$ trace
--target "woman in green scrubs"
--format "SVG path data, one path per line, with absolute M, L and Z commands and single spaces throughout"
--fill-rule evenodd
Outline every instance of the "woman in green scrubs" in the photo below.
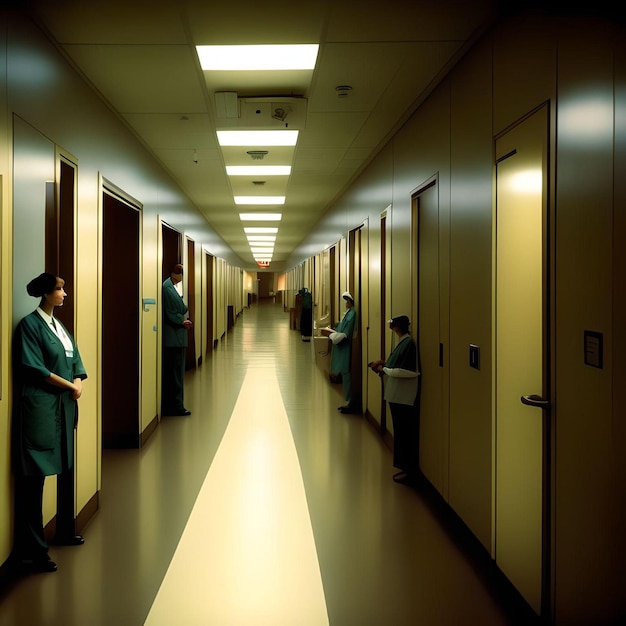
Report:
M 356 322 L 356 313 L 354 307 L 354 300 L 351 294 L 346 291 L 341 295 L 345 302 L 346 311 L 343 317 L 335 329 L 328 335 L 333 345 L 331 355 L 331 371 L 334 373 L 340 373 L 342 377 L 343 394 L 345 404 L 337 408 L 341 413 L 351 413 L 356 412 L 352 399 L 351 370 L 352 338 Z
M 29 295 L 41 298 L 38 308 L 20 321 L 15 332 L 13 348 L 13 368 L 15 388 L 13 418 L 13 464 L 15 475 L 15 525 L 13 558 L 18 565 L 37 571 L 56 571 L 56 564 L 48 557 L 48 545 L 44 536 L 42 509 L 43 491 L 45 476 L 58 475 L 57 519 L 55 543 L 78 546 L 84 542 L 83 537 L 74 534 L 73 490 L 74 432 L 78 417 L 77 401 L 82 393 L 82 382 L 87 376 L 76 343 L 61 323 L 53 317 L 55 307 L 62 306 L 65 298 L 64 280 L 49 273 L 42 273 L 27 285 Z

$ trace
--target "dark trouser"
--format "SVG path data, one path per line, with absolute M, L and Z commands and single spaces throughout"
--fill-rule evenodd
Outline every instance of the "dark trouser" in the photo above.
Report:
M 389 402 L 391 412 L 394 431 L 393 458 L 393 466 L 409 474 L 416 474 L 419 470 L 419 410 L 417 406 L 400 404 Z
M 300 325 L 301 336 L 308 337 L 312 336 L 312 309 L 303 309 L 301 314 Z
M 15 476 L 15 521 L 13 555 L 18 560 L 44 560 L 48 552 L 48 544 L 44 536 L 42 504 L 45 477 L 41 475 L 33 476 Z M 70 467 L 57 477 L 57 499 L 56 538 L 61 540 L 72 537 L 75 533 L 74 508 L 74 478 L 73 471 Z
M 186 348 L 182 347 L 167 347 L 163 348 L 162 373 L 162 413 L 182 410 L 184 407 L 184 380 Z
M 45 476 L 41 475 L 15 475 L 15 521 L 13 555 L 19 560 L 45 560 L 48 550 L 48 545 L 44 536 L 42 505 Z M 56 539 L 62 541 L 75 536 L 74 501 L 74 469 L 66 467 L 67 462 L 63 461 L 63 472 L 57 475 L 57 494 Z M 65 438 L 61 436 L 61 455 L 63 459 L 68 460 L 68 443 Z
M 30 559 L 37 560 L 45 559 L 48 551 L 48 545 L 44 536 L 42 507 L 43 491 L 45 476 L 15 476 L 15 521 L 13 553 L 16 558 L 26 560 Z

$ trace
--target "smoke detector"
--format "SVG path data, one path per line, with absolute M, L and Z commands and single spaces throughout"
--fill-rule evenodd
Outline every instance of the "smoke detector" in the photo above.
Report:
M 336 95 L 340 98 L 344 98 L 348 96 L 350 91 L 352 90 L 352 87 L 348 85 L 340 85 L 335 87 Z

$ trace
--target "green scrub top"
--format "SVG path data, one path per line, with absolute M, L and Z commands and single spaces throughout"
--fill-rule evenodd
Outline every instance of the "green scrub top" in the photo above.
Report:
M 71 354 L 67 353 L 61 341 L 36 310 L 22 319 L 16 329 L 13 346 L 13 367 L 15 388 L 13 418 L 13 461 L 15 471 L 21 475 L 53 475 L 73 466 L 74 454 L 74 431 L 78 417 L 78 402 L 72 398 L 71 390 L 62 390 L 44 380 L 52 373 L 73 382 L 77 377 L 84 380 L 87 376 L 75 341 L 63 327 L 74 347 Z M 60 322 L 55 319 L 55 325 L 62 326 Z
M 162 304 L 163 308 L 163 323 L 162 338 L 164 347 L 187 347 L 188 343 L 188 332 L 183 324 L 188 309 L 180 295 L 176 289 L 170 277 L 163 282 L 162 289 L 163 300 Z
M 344 316 L 335 329 L 336 332 L 340 332 L 345 334 L 346 338 L 339 343 L 332 346 L 331 361 L 331 372 L 336 373 L 346 373 L 350 372 L 351 353 L 351 342 L 356 320 L 356 313 L 353 307 L 346 311 Z

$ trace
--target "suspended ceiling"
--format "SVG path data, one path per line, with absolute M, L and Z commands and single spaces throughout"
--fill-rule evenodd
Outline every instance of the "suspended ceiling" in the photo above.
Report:
M 291 0 L 219 2 L 197 1 L 42 0 L 32 3 L 34 16 L 90 84 L 150 150 L 248 270 L 257 268 L 243 229 L 238 213 L 260 211 L 282 212 L 270 270 L 283 271 L 292 252 L 333 202 L 349 185 L 492 20 L 495 2 L 487 0 Z M 211 44 L 262 44 L 320 43 L 317 63 L 313 71 L 202 71 L 195 46 Z M 268 148 L 264 160 L 253 160 L 247 153 L 250 147 L 220 148 L 215 135 L 218 128 L 262 128 L 265 123 L 276 129 L 288 124 L 301 130 L 295 148 Z M 290 177 L 228 177 L 224 165 L 293 165 Z M 235 206 L 234 195 L 286 195 L 285 205 L 269 207 Z M 217 92 L 236 92 L 239 118 L 225 118 Z M 270 117 L 277 107 L 289 111 L 283 121 Z M 346 95 L 339 95 L 338 86 L 351 86 Z

